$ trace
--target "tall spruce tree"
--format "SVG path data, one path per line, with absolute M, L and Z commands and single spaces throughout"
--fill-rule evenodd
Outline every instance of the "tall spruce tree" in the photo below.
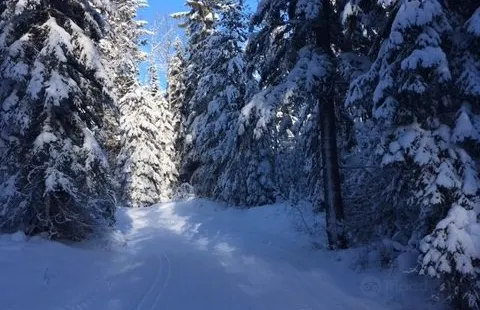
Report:
M 322 82 L 328 66 L 321 51 L 316 46 L 314 36 L 310 28 L 318 16 L 319 5 L 315 3 L 265 0 L 261 2 L 252 20 L 252 27 L 258 27 L 258 31 L 250 38 L 247 50 L 247 72 L 250 80 L 248 90 L 245 98 L 247 103 L 241 111 L 239 128 L 238 149 L 230 165 L 230 178 L 227 178 L 223 195 L 224 199 L 237 204 L 258 205 L 273 202 L 279 195 L 287 197 L 292 186 L 297 190 L 308 188 L 308 175 L 318 168 L 318 132 L 315 124 L 318 119 L 316 113 L 317 97 L 323 86 Z M 258 76 L 259 86 L 255 85 Z M 303 193 L 308 195 L 308 190 Z
M 442 117 L 449 128 L 449 160 L 444 159 L 441 165 L 450 164 L 449 170 L 441 169 L 436 181 L 438 184 L 445 176 L 450 181 L 446 184 L 442 183 L 443 199 L 449 212 L 435 227 L 432 232 L 421 241 L 422 260 L 421 273 L 442 279 L 442 289 L 455 308 L 462 309 L 480 309 L 480 303 L 480 225 L 480 179 L 478 174 L 480 153 L 480 83 L 480 59 L 478 51 L 480 44 L 480 6 L 474 1 L 466 1 L 456 6 L 446 7 L 453 30 L 450 36 L 451 48 L 447 51 L 452 75 L 449 95 L 445 98 L 447 107 L 442 113 L 449 113 Z M 435 211 L 443 216 L 443 212 Z
M 174 54 L 169 65 L 167 75 L 167 83 L 166 98 L 168 106 L 173 115 L 174 141 L 175 157 L 174 161 L 178 171 L 180 166 L 180 152 L 182 148 L 184 140 L 184 132 L 185 134 L 184 126 L 185 120 L 184 116 L 186 115 L 185 108 L 185 82 L 184 78 L 185 70 L 185 64 L 184 50 L 181 41 L 177 40 L 174 45 Z
M 170 162 L 169 152 L 172 145 L 169 141 L 165 141 L 166 135 L 165 128 L 170 129 L 164 122 L 167 117 L 160 105 L 166 104 L 162 96 L 152 96 L 151 88 L 138 86 L 134 92 L 130 92 L 122 98 L 121 104 L 122 116 L 120 121 L 121 139 L 122 148 L 117 160 L 117 174 L 119 178 L 122 202 L 131 207 L 144 207 L 171 198 L 171 183 L 175 181 L 175 165 Z
M 185 131 L 185 151 L 182 160 L 183 171 L 189 171 L 189 180 L 199 195 L 209 197 L 213 197 L 215 189 L 221 181 L 219 177 L 224 170 L 235 146 L 237 131 L 237 123 L 239 107 L 242 103 L 244 94 L 244 67 L 242 46 L 246 39 L 246 26 L 244 9 L 242 1 L 223 0 L 216 1 L 216 5 L 212 12 L 216 16 L 209 35 L 203 39 L 202 48 L 196 50 L 195 58 L 201 59 L 204 63 L 198 64 L 202 73 L 192 97 L 187 103 L 189 113 Z
M 110 58 L 110 65 L 114 73 L 114 88 L 113 92 L 119 101 L 125 95 L 132 91 L 136 91 L 138 87 L 139 67 L 139 62 L 146 59 L 146 54 L 141 50 L 142 38 L 147 32 L 145 28 L 145 21 L 137 20 L 137 14 L 138 10 L 147 6 L 147 0 L 112 0 L 112 9 L 110 13 L 110 21 L 111 25 L 110 38 L 110 43 L 107 47 Z
M 329 243 L 333 247 L 346 247 L 346 242 L 342 227 L 343 211 L 337 144 L 336 112 L 339 100 L 336 96 L 340 56 L 345 50 L 340 20 L 344 2 L 264 0 L 260 3 L 251 25 L 257 30 L 250 40 L 247 51 L 249 74 L 259 80 L 259 92 L 247 94 L 247 103 L 241 112 L 241 129 L 240 150 L 237 155 L 237 169 L 232 171 L 234 181 L 238 180 L 238 184 L 232 186 L 236 201 L 252 205 L 273 202 L 278 194 L 286 198 L 291 187 L 298 186 L 304 196 L 315 192 L 307 189 L 323 187 L 323 199 L 316 199 L 318 203 L 324 199 L 327 210 Z M 323 174 L 323 184 L 319 181 Z M 321 195 L 317 189 L 315 195 Z
M 131 0 L 126 2 L 121 1 L 117 2 L 117 12 L 113 15 L 115 19 L 114 35 L 119 37 L 112 42 L 119 47 L 114 54 L 114 64 L 116 71 L 116 83 L 120 114 L 120 150 L 118 154 L 116 175 L 122 202 L 129 206 L 136 207 L 148 206 L 158 202 L 170 199 L 177 179 L 176 166 L 173 161 L 175 154 L 173 146 L 173 118 L 160 87 L 159 76 L 153 53 L 150 55 L 147 73 L 147 86 L 141 86 L 139 80 L 139 67 L 142 60 L 147 59 L 146 54 L 141 51 L 142 35 L 146 33 L 144 22 L 136 20 L 138 9 L 146 5 L 144 0 Z
M 469 25 L 454 27 L 457 19 L 444 1 L 430 0 L 398 1 L 398 9 L 389 31 L 389 37 L 383 43 L 375 61 L 369 71 L 353 82 L 346 104 L 358 104 L 365 113 L 364 118 L 370 121 L 377 135 L 370 136 L 378 142 L 369 144 L 377 148 L 370 151 L 377 156 L 384 167 L 392 167 L 391 176 L 397 182 L 392 188 L 401 188 L 406 202 L 394 205 L 392 219 L 385 225 L 391 225 L 391 236 L 404 235 L 403 241 L 421 251 L 421 273 L 441 277 L 450 299 L 451 298 L 461 310 L 478 301 L 478 251 L 474 249 L 478 243 L 478 197 L 479 182 L 474 156 L 478 143 L 469 138 L 476 136 L 470 119 L 472 111 L 464 100 L 475 80 L 465 76 L 469 71 L 462 68 L 471 59 L 467 50 L 460 52 L 454 50 L 462 46 L 451 44 L 460 37 L 459 29 L 469 29 Z M 470 4 L 459 5 L 465 9 Z M 464 87 L 455 87 L 455 83 Z M 398 225 L 403 222 L 410 225 Z
M 187 161 L 183 160 L 191 152 L 193 147 L 191 131 L 192 124 L 197 115 L 192 101 L 198 85 L 202 77 L 203 72 L 208 65 L 209 60 L 203 57 L 206 50 L 208 50 L 207 42 L 208 37 L 212 34 L 214 22 L 216 18 L 214 10 L 216 6 L 214 0 L 200 1 L 198 0 L 186 1 L 186 6 L 190 8 L 189 12 L 173 14 L 173 18 L 181 20 L 180 26 L 185 30 L 187 41 L 185 49 L 185 63 L 182 75 L 183 91 L 182 102 L 175 103 L 181 107 L 182 131 L 181 135 L 185 138 L 180 140 L 182 143 L 180 151 L 181 162 L 180 167 L 180 178 L 182 182 L 189 182 L 198 165 L 197 161 Z
M 120 151 L 121 145 L 119 128 L 120 128 L 121 106 L 121 102 L 124 96 L 131 92 L 135 92 L 139 86 L 138 80 L 139 76 L 139 62 L 145 60 L 146 54 L 141 50 L 142 40 L 142 36 L 146 33 L 145 22 L 137 19 L 137 11 L 147 6 L 147 0 L 111 0 L 111 9 L 108 11 L 109 29 L 107 40 L 103 40 L 102 47 L 108 58 L 108 65 L 112 79 L 112 89 L 111 93 L 114 99 L 115 105 L 107 111 L 107 131 L 106 136 L 107 148 L 112 165 L 116 165 L 116 158 Z M 120 176 L 116 175 L 115 182 Z
M 110 82 L 98 44 L 105 34 L 105 22 L 101 12 L 106 9 L 107 2 L 98 1 L 94 3 L 82 0 L 56 1 L 22 1 L 10 0 L 1 2 L 0 41 L 0 102 L 2 109 L 0 124 L 2 139 L 7 146 L 7 151 L 3 154 L 2 163 L 0 229 L 4 231 L 22 230 L 29 234 L 46 232 L 51 238 L 79 240 L 86 237 L 101 227 L 105 227 L 114 221 L 114 204 L 108 162 L 102 142 L 99 138 L 104 127 L 104 111 L 112 102 L 106 91 Z
M 139 80 L 140 62 L 147 58 L 145 53 L 141 51 L 142 38 L 146 31 L 144 27 L 145 22 L 137 20 L 137 10 L 147 5 L 145 0 L 131 0 L 127 1 L 114 1 L 115 8 L 112 12 L 112 29 L 111 64 L 115 73 L 115 91 L 120 115 L 119 124 L 119 133 L 120 139 L 116 162 L 116 178 L 122 202 L 129 206 L 138 207 L 148 206 L 162 200 L 170 199 L 176 172 L 175 165 L 171 165 L 172 149 L 172 144 L 169 138 L 173 135 L 172 118 L 168 110 L 159 84 L 157 67 L 151 56 L 148 71 L 148 86 L 141 86 Z
M 167 200 L 173 198 L 174 192 L 178 185 L 178 167 L 177 163 L 178 157 L 178 152 L 175 147 L 176 137 L 175 127 L 176 123 L 175 116 L 175 111 L 168 102 L 166 93 L 160 87 L 158 76 L 157 64 L 151 61 L 149 70 L 150 78 L 148 88 L 152 100 L 158 111 L 160 117 L 156 124 L 157 127 L 160 133 L 157 137 L 157 142 L 160 148 L 159 156 L 161 165 L 161 168 L 159 172 L 162 176 L 160 190 L 162 200 Z

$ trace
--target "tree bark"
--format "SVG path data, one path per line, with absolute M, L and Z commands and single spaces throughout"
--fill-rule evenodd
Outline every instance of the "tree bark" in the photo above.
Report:
M 338 24 L 340 8 L 334 8 L 340 4 L 329 0 L 324 0 L 323 15 L 321 18 L 320 25 L 317 29 L 317 46 L 327 53 L 329 57 L 331 65 L 327 91 L 318 93 L 320 106 L 319 113 L 319 118 L 320 144 L 323 168 L 324 201 L 326 212 L 326 228 L 329 246 L 332 249 L 342 249 L 347 248 L 347 240 L 344 227 L 344 210 L 342 198 L 342 193 L 340 171 L 338 159 L 337 139 L 336 116 L 335 111 L 336 97 L 337 66 L 336 55 L 332 47 L 333 45 L 341 47 L 343 43 L 343 37 Z
M 326 228 L 329 246 L 332 249 L 342 249 L 347 248 L 347 241 L 343 224 L 344 220 L 344 210 L 342 198 L 341 180 L 340 175 L 338 159 L 337 138 L 335 112 L 335 103 L 334 86 L 332 86 L 329 94 L 321 105 L 319 120 L 320 141 L 323 169 L 324 200 L 326 209 Z

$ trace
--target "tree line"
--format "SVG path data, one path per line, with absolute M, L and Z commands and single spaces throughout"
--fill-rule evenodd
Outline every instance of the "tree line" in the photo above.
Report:
M 304 200 L 312 202 L 312 212 L 325 212 L 327 240 L 331 249 L 381 243 L 395 256 L 405 252 L 418 253 L 418 273 L 440 279 L 445 296 L 451 300 L 455 309 L 478 309 L 480 302 L 480 197 L 480 52 L 480 10 L 478 1 L 416 0 L 262 0 L 250 16 L 243 0 L 192 0 L 185 3 L 189 11 L 172 15 L 184 30 L 185 40 L 176 42 L 172 55 L 167 47 L 167 89 L 161 89 L 155 57 L 143 52 L 142 43 L 149 34 L 143 22 L 137 20 L 137 10 L 147 4 L 143 0 L 63 1 L 8 0 L 0 2 L 0 229 L 6 233 L 21 229 L 29 234 L 46 234 L 49 238 L 81 240 L 114 224 L 115 205 L 142 207 L 176 197 L 177 188 L 192 188 L 196 195 L 244 207 L 259 206 L 281 200 Z M 140 62 L 148 62 L 147 72 L 141 72 Z M 140 76 L 147 77 L 147 84 L 140 83 Z

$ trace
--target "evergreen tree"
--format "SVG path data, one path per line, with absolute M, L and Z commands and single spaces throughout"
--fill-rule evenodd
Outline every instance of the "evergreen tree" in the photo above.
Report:
M 137 207 L 146 206 L 171 198 L 173 185 L 176 181 L 176 166 L 171 162 L 174 155 L 172 138 L 173 134 L 172 117 L 166 106 L 165 98 L 161 92 L 158 77 L 158 70 L 152 55 L 148 69 L 148 84 L 145 88 L 138 82 L 140 62 L 147 57 L 140 49 L 142 37 L 146 33 L 144 22 L 136 20 L 138 9 L 146 6 L 146 1 L 142 0 L 115 1 L 115 9 L 112 14 L 112 64 L 115 74 L 115 88 L 120 114 L 120 139 L 118 152 L 116 176 L 122 201 L 129 206 Z
M 122 98 L 121 103 L 122 116 L 120 121 L 121 139 L 122 148 L 118 157 L 117 172 L 119 178 L 122 201 L 131 207 L 144 207 L 171 198 L 172 184 L 175 180 L 175 165 L 171 162 L 170 155 L 172 144 L 165 137 L 172 132 L 168 123 L 163 123 L 169 117 L 161 107 L 167 105 L 162 96 L 153 97 L 149 88 L 138 86 L 135 91 L 128 94 Z
M 146 54 L 140 50 L 142 43 L 142 36 L 146 34 L 145 22 L 137 19 L 137 11 L 147 6 L 147 0 L 112 0 L 112 9 L 110 15 L 111 30 L 110 35 L 110 41 L 107 47 L 109 55 L 111 59 L 110 65 L 114 73 L 114 88 L 113 92 L 119 101 L 125 95 L 132 91 L 136 91 L 138 87 L 139 62 L 146 59 Z
M 196 116 L 195 108 L 191 103 L 205 68 L 208 66 L 209 60 L 203 56 L 208 49 L 207 42 L 207 38 L 212 34 L 214 22 L 216 18 L 214 11 L 216 1 L 212 0 L 203 1 L 195 0 L 185 2 L 190 9 L 190 12 L 173 14 L 174 18 L 182 20 L 180 25 L 185 31 L 188 40 L 185 49 L 185 63 L 182 78 L 183 87 L 182 102 L 175 103 L 181 106 L 183 133 L 180 134 L 185 138 L 179 140 L 183 143 L 180 146 L 180 156 L 182 159 L 180 166 L 180 177 L 182 182 L 189 182 L 196 168 L 197 163 L 193 161 L 182 161 L 192 150 L 193 145 L 191 140 L 188 136 L 193 122 Z
M 159 74 L 157 66 L 153 57 L 150 57 L 148 69 L 148 87 L 152 96 L 154 97 L 159 95 L 160 93 L 160 87 Z
M 111 0 L 111 8 L 108 12 L 109 26 L 108 39 L 102 41 L 102 47 L 108 58 L 108 64 L 113 81 L 111 93 L 114 99 L 115 105 L 107 111 L 107 118 L 106 145 L 112 165 L 116 165 L 116 158 L 120 151 L 121 146 L 120 139 L 119 124 L 121 115 L 120 106 L 120 102 L 124 96 L 131 92 L 135 92 L 139 86 L 138 82 L 139 70 L 138 71 L 139 63 L 145 59 L 145 53 L 141 51 L 142 40 L 141 38 L 146 32 L 145 27 L 145 22 L 137 19 L 137 11 L 147 6 L 146 0 Z
M 158 111 L 160 118 L 156 124 L 160 133 L 157 137 L 157 142 L 160 147 L 160 152 L 158 155 L 160 159 L 161 169 L 159 172 L 162 176 L 162 180 L 160 190 L 162 200 L 171 199 L 178 184 L 178 166 L 177 162 L 178 156 L 175 146 L 176 133 L 175 132 L 175 115 L 174 111 L 167 100 L 167 94 L 160 89 L 157 67 L 155 63 L 150 63 L 149 74 L 150 72 L 150 80 L 148 88 L 150 92 L 151 99 L 156 107 Z
M 279 195 L 288 198 L 288 191 L 296 186 L 302 196 L 316 196 L 317 206 L 322 199 L 318 191 L 321 184 L 319 181 L 323 173 L 323 199 L 327 208 L 329 242 L 332 247 L 346 247 L 342 225 L 343 211 L 337 145 L 337 123 L 338 101 L 336 94 L 340 80 L 338 73 L 343 55 L 345 51 L 351 52 L 342 41 L 344 37 L 339 20 L 345 2 L 319 1 L 301 1 L 263 0 L 260 4 L 252 20 L 252 27 L 257 30 L 249 42 L 247 51 L 249 75 L 258 75 L 260 92 L 247 94 L 247 105 L 242 109 L 241 126 L 243 136 L 239 145 L 243 145 L 238 156 L 244 164 L 237 164 L 238 168 L 232 174 L 239 173 L 240 177 L 233 177 L 241 182 L 231 191 L 248 200 L 247 204 L 254 205 L 272 202 Z
M 480 250 L 480 197 L 480 179 L 478 173 L 478 163 L 480 151 L 480 115 L 480 59 L 478 51 L 480 44 L 480 7 L 473 1 L 466 1 L 460 5 L 451 8 L 450 15 L 454 32 L 451 35 L 452 49 L 449 53 L 452 81 L 451 91 L 447 99 L 449 112 L 456 117 L 448 117 L 450 145 L 448 149 L 451 158 L 442 162 L 452 165 L 449 169 L 441 169 L 436 181 L 446 177 L 450 181 L 446 184 L 439 184 L 448 189 L 443 192 L 445 202 L 451 205 L 449 212 L 421 242 L 422 260 L 421 273 L 440 278 L 443 282 L 442 288 L 457 309 L 480 309 Z
M 191 99 L 186 103 L 189 111 L 189 118 L 186 123 L 185 150 L 182 160 L 183 171 L 188 171 L 190 175 L 189 180 L 199 195 L 213 197 L 220 174 L 224 171 L 227 160 L 231 157 L 234 149 L 237 132 L 237 123 L 239 107 L 242 103 L 244 92 L 244 80 L 243 76 L 244 68 L 242 45 L 246 41 L 245 26 L 245 19 L 242 2 L 229 0 L 223 0 L 216 3 L 217 7 L 214 11 L 216 18 L 211 31 L 202 44 L 205 48 L 196 51 L 196 58 L 209 61 L 202 64 L 202 75 Z
M 456 66 L 469 58 L 468 54 L 461 60 L 455 60 L 457 52 L 448 47 L 458 36 L 452 17 L 452 12 L 442 3 L 436 0 L 411 0 L 399 2 L 399 8 L 391 25 L 389 38 L 382 44 L 377 57 L 370 70 L 354 82 L 349 93 L 348 104 L 359 104 L 361 110 L 365 111 L 364 117 L 370 120 L 378 136 L 372 135 L 370 139 L 379 141 L 368 145 L 378 146 L 370 152 L 378 155 L 382 166 L 395 168 L 391 172 L 393 179 L 400 182 L 389 188 L 401 188 L 407 203 L 394 205 L 392 220 L 383 224 L 390 225 L 391 238 L 402 233 L 404 241 L 420 249 L 422 253 L 421 272 L 433 276 L 441 276 L 451 298 L 457 302 L 456 306 L 463 309 L 467 303 L 465 298 L 478 300 L 478 286 L 475 280 L 478 276 L 478 253 L 474 248 L 478 238 L 478 201 L 477 197 L 480 184 L 472 150 L 463 143 L 474 134 L 469 117 L 470 109 L 460 99 L 470 87 L 463 87 L 463 95 L 459 94 L 454 82 L 464 86 L 475 80 L 470 79 L 465 83 L 464 75 L 467 71 Z M 402 222 L 410 225 L 399 226 Z
M 223 197 L 231 202 L 250 205 L 258 205 L 273 202 L 278 195 L 288 197 L 290 188 L 294 186 L 296 191 L 302 189 L 302 194 L 312 194 L 306 189 L 315 187 L 307 180 L 318 164 L 318 131 L 315 125 L 318 120 L 316 113 L 317 97 L 323 88 L 322 80 L 325 75 L 328 65 L 321 50 L 316 47 L 315 36 L 311 30 L 319 14 L 319 3 L 301 1 L 295 2 L 266 0 L 261 2 L 252 20 L 252 27 L 258 27 L 258 31 L 251 37 L 247 49 L 247 71 L 251 80 L 246 97 L 247 104 L 243 107 L 240 117 L 239 147 L 231 163 L 230 180 L 226 181 Z M 259 85 L 255 86 L 255 76 L 259 76 Z
M 7 146 L 7 150 L 2 159 L 1 201 L 0 227 L 3 232 L 22 230 L 29 234 L 46 232 L 51 238 L 79 240 L 114 221 L 114 204 L 108 162 L 100 136 L 104 125 L 104 111 L 112 102 L 106 87 L 110 82 L 98 44 L 105 34 L 105 22 L 101 13 L 107 6 L 99 0 L 94 3 L 80 0 L 58 1 L 24 1 L 8 0 L 1 3 L 0 42 L 0 102 L 3 110 L 0 125 L 2 139 Z
M 175 52 L 170 62 L 167 74 L 167 84 L 166 97 L 169 108 L 173 115 L 174 141 L 174 147 L 176 151 L 176 157 L 175 159 L 176 167 L 179 168 L 180 164 L 179 152 L 182 148 L 184 137 L 184 133 L 185 131 L 183 125 L 185 121 L 184 116 L 186 114 L 185 109 L 185 102 L 184 98 L 185 94 L 185 83 L 184 79 L 185 69 L 185 65 L 184 52 L 181 41 L 177 40 L 174 46 Z

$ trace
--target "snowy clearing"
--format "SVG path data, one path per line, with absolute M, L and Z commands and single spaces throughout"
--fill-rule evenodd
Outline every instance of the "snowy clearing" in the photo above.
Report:
M 247 210 L 226 209 L 218 204 L 202 200 L 192 200 L 184 202 L 167 203 L 144 209 L 118 209 L 118 233 L 113 246 L 106 250 L 93 243 L 80 246 L 69 246 L 43 240 L 37 237 L 27 239 L 21 234 L 0 236 L 0 302 L 2 309 L 15 310 L 98 310 L 211 309 L 268 310 L 357 309 L 361 310 L 412 309 L 428 309 L 426 286 L 407 282 L 404 275 L 391 275 L 377 271 L 366 273 L 355 272 L 350 266 L 358 251 L 330 252 L 323 250 L 313 250 L 309 238 L 294 230 L 289 213 L 283 205 L 269 206 Z M 430 305 L 430 309 L 438 309 L 438 305 Z

